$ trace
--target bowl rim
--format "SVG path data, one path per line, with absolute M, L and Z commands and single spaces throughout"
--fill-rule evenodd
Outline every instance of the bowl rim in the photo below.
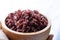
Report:
M 10 32 L 15 34 L 24 35 L 34 35 L 42 33 L 48 30 L 51 26 L 51 22 L 49 18 L 45 15 L 41 13 L 39 14 L 41 14 L 47 18 L 48 22 L 47 28 L 46 26 L 44 29 L 43 29 L 39 31 L 35 32 L 28 33 L 18 32 L 12 30 L 8 28 L 5 24 L 5 18 L 8 16 L 5 16 L 4 20 L 1 21 L 2 27 L 3 27 Z

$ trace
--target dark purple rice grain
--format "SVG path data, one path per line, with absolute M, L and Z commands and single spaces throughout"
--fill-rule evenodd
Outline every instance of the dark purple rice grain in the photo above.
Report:
M 5 22 L 6 26 L 12 30 L 19 32 L 36 32 L 41 30 L 45 28 L 48 24 L 48 22 L 46 18 L 44 18 L 46 17 L 41 14 L 36 10 L 33 11 L 29 10 L 22 10 L 24 11 L 19 10 L 14 13 L 11 13 L 6 17 Z

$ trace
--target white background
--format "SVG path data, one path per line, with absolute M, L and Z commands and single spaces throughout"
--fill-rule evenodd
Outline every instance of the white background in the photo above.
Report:
M 52 26 L 50 34 L 53 34 L 54 36 L 53 40 L 60 40 L 59 36 L 60 38 L 60 23 L 59 25 L 60 21 L 60 0 L 0 0 L 0 20 L 3 20 L 4 16 L 11 12 L 13 12 L 19 9 L 24 10 L 25 9 L 29 9 L 34 10 L 34 9 L 38 10 L 42 13 L 48 16 L 49 17 L 50 17 L 52 24 Z

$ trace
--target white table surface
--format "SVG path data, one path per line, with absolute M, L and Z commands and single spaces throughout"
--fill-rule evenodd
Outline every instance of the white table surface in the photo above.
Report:
M 53 34 L 54 36 L 53 40 L 60 40 L 60 23 L 59 25 L 60 21 L 60 0 L 0 0 L 0 20 L 3 20 L 4 16 L 9 13 L 12 12 L 16 11 L 16 10 L 20 9 L 24 10 L 25 9 L 29 9 L 34 10 L 34 9 L 38 10 L 42 13 L 48 16 L 49 17 L 50 17 L 52 24 L 52 26 L 50 34 Z

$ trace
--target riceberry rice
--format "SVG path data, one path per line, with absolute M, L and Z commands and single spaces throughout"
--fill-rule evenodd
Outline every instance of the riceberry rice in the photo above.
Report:
M 46 17 L 41 14 L 36 10 L 31 11 L 33 10 L 22 10 L 24 11 L 19 10 L 14 13 L 7 14 L 9 15 L 6 17 L 5 22 L 6 26 L 12 30 L 19 32 L 35 32 L 39 31 L 43 29 L 48 25 L 48 21 L 47 21 Z

